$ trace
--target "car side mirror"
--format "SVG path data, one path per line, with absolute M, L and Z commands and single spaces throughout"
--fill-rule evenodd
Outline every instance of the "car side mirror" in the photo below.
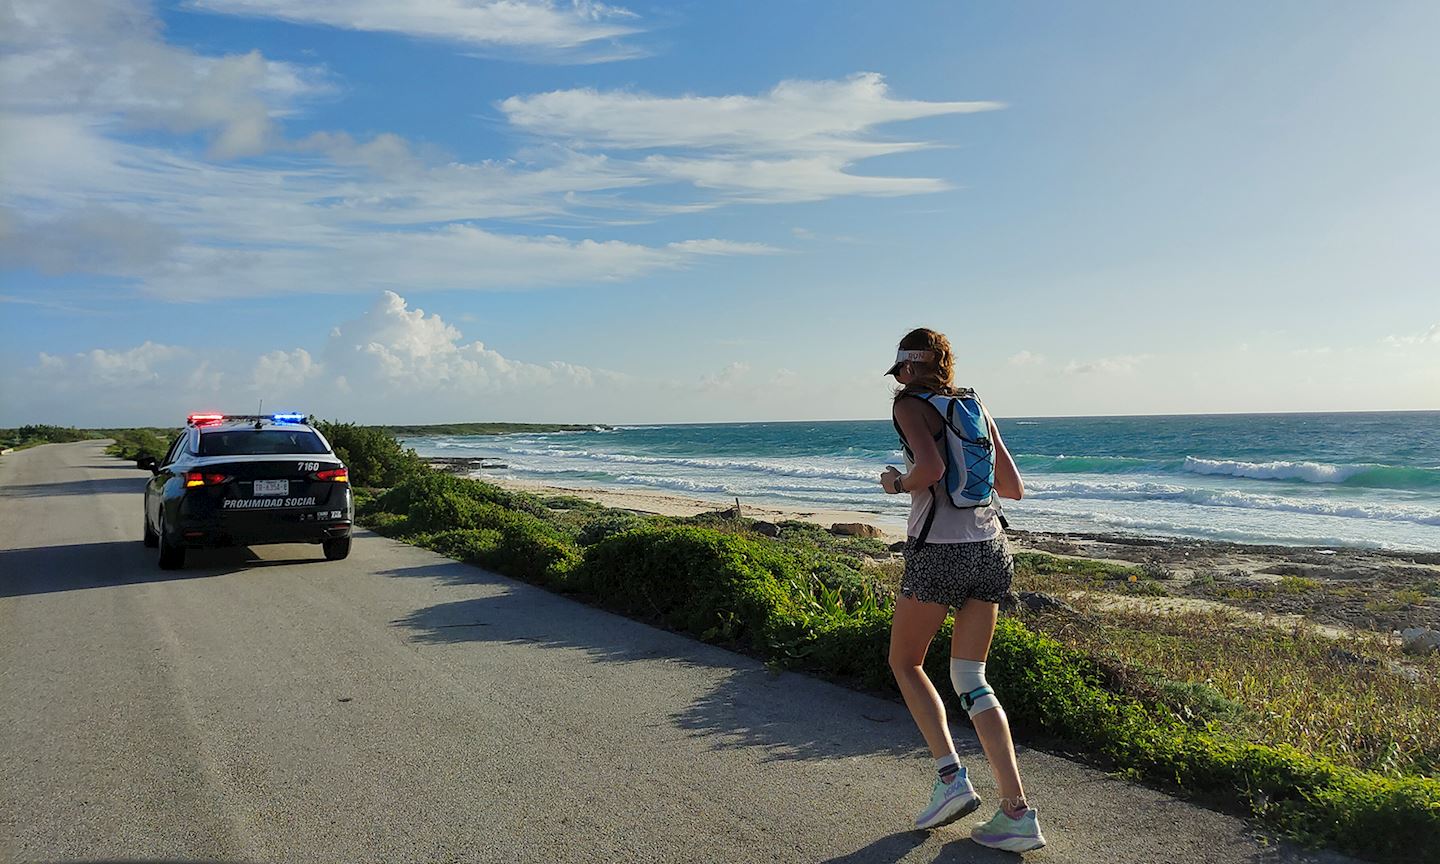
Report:
M 150 470 L 153 474 L 158 472 L 158 463 L 155 456 L 145 455 L 137 458 L 136 463 L 139 468 Z

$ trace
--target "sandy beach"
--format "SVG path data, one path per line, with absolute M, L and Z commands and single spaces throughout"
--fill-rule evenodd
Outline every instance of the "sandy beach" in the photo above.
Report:
M 503 487 L 545 494 L 571 495 L 595 501 L 606 506 L 629 510 L 639 513 L 686 517 L 701 513 L 733 508 L 736 503 L 676 495 L 641 489 L 617 489 L 559 485 L 497 477 L 481 473 L 475 477 Z M 905 526 L 902 521 L 872 512 L 799 507 L 788 508 L 753 504 L 741 499 L 739 503 L 743 517 L 772 522 L 795 520 L 812 522 L 827 528 L 836 523 L 861 523 L 871 525 L 878 529 L 886 541 L 895 542 L 904 540 Z

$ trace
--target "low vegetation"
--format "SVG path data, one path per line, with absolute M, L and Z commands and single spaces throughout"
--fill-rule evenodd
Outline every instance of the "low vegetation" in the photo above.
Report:
M 1086 606 L 1082 600 L 1058 612 L 1002 615 L 990 657 L 991 677 L 1020 735 L 1260 820 L 1294 838 L 1382 859 L 1419 860 L 1440 855 L 1440 782 L 1437 778 L 1437 663 L 1402 668 L 1384 645 L 1349 645 L 1345 652 L 1304 633 L 1278 633 L 1224 617 L 1175 617 Z M 900 566 L 880 541 L 837 537 L 804 522 L 782 523 L 777 537 L 762 536 L 750 521 L 713 513 L 691 519 L 644 516 L 571 498 L 535 496 L 424 469 L 361 501 L 361 520 L 379 531 L 628 615 L 750 653 L 775 665 L 818 673 L 866 689 L 894 692 L 887 659 L 889 623 Z M 1158 569 L 1023 553 L 1016 558 L 1019 587 L 1102 586 L 1106 591 L 1163 597 L 1170 582 Z M 936 681 L 947 680 L 948 622 L 931 647 L 927 663 Z
M 50 443 L 70 443 L 90 440 L 113 439 L 114 443 L 106 447 L 106 453 L 128 460 L 134 460 L 144 455 L 163 456 L 178 429 L 140 428 L 113 428 L 81 429 L 41 424 L 35 424 L 12 429 L 0 429 L 0 449 L 10 448 L 21 449 Z
M 45 424 L 33 424 L 14 428 L 0 429 L 0 449 L 21 449 L 51 443 L 68 443 L 105 437 L 96 430 L 77 429 L 72 427 L 63 427 Z
M 179 430 L 172 429 L 139 428 L 133 429 L 110 430 L 107 436 L 114 439 L 114 443 L 108 446 L 106 452 L 124 459 L 134 461 L 146 456 L 154 458 L 158 461 L 163 458 Z

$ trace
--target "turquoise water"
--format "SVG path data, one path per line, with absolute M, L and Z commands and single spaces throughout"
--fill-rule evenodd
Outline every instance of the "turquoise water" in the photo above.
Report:
M 1299 545 L 1363 546 L 1440 552 L 1440 412 L 1378 413 L 1000 419 L 1001 432 L 1026 481 L 1026 499 L 1007 503 L 1006 512 L 1015 527 L 1034 530 L 1128 533 Z M 894 527 L 903 524 L 906 501 L 880 492 L 876 478 L 886 464 L 901 464 L 898 442 L 889 420 L 622 427 L 606 431 L 501 436 L 448 436 L 407 440 L 421 455 L 482 457 L 508 466 L 483 473 L 576 486 L 640 488 L 722 500 L 738 497 L 758 503 L 861 510 Z

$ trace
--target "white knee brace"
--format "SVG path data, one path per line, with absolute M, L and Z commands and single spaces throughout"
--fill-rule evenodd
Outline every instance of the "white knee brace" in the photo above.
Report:
M 961 705 L 972 718 L 985 711 L 1000 707 L 1000 704 L 986 680 L 984 672 L 985 666 L 984 662 L 952 658 L 950 663 L 952 684 L 959 697 Z

